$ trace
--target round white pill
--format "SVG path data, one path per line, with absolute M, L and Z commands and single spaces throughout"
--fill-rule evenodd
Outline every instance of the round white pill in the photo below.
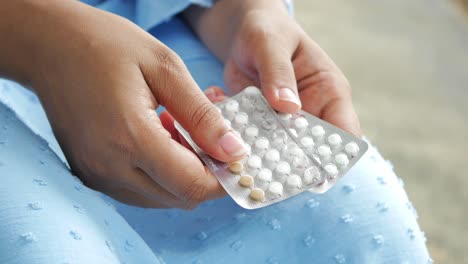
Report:
M 324 128 L 320 125 L 315 125 L 317 126 L 312 127 L 311 132 L 313 137 L 316 138 L 322 138 L 324 136 L 325 132 Z
M 320 157 L 325 158 L 329 157 L 332 153 L 330 147 L 326 145 L 322 145 L 317 148 L 317 152 Z
M 305 170 L 303 176 L 304 183 L 308 185 L 311 184 L 319 184 L 321 181 L 321 175 L 319 170 L 317 167 L 313 166 L 314 167 L 310 167 Z
M 265 194 L 263 190 L 259 188 L 253 188 L 250 193 L 250 198 L 256 201 L 263 201 L 265 197 Z
M 240 128 L 246 126 L 248 123 L 248 114 L 244 112 L 239 112 L 241 113 L 236 114 L 233 121 L 235 126 Z
M 288 113 L 278 113 L 278 116 L 280 120 L 284 122 L 288 122 L 292 117 L 292 114 Z
M 226 116 L 230 119 L 232 119 L 234 116 L 239 110 L 239 104 L 237 101 L 233 100 L 228 100 L 225 104 L 225 108 L 224 106 Z
M 253 142 L 258 135 L 259 131 L 259 129 L 255 126 L 249 126 L 244 130 L 245 140 L 248 142 Z
M 291 170 L 290 165 L 288 163 L 284 162 L 279 162 L 275 169 L 275 173 L 279 174 L 284 175 L 290 174 Z
M 244 187 L 249 187 L 253 186 L 254 180 L 252 176 L 248 175 L 242 175 L 239 180 L 239 184 Z
M 327 139 L 329 144 L 333 147 L 337 147 L 341 145 L 342 141 L 341 137 L 337 134 L 336 133 L 329 135 Z
M 338 166 L 342 167 L 346 167 L 348 165 L 349 161 L 349 160 L 346 154 L 342 153 L 335 155 L 335 161 Z
M 324 166 L 324 169 L 327 174 L 330 178 L 335 178 L 338 173 L 338 169 L 337 169 L 336 165 L 332 164 L 328 164 Z
M 258 88 L 254 86 L 249 86 L 247 87 L 243 90 L 244 94 L 252 96 L 254 96 L 260 93 L 260 92 L 259 88 Z
M 290 176 L 289 176 L 286 181 L 286 186 L 289 188 L 301 188 L 302 186 L 302 181 L 300 176 L 294 174 Z
M 310 148 L 314 146 L 314 140 L 310 137 L 306 136 L 300 139 L 302 140 L 300 140 L 301 144 L 307 149 Z
M 247 164 L 250 169 L 259 169 L 261 166 L 261 159 L 260 157 L 256 155 L 253 155 L 249 157 L 247 161 Z
M 266 163 L 270 166 L 275 164 L 280 161 L 280 154 L 278 150 L 274 149 L 269 149 L 265 154 L 264 158 Z
M 264 151 L 269 148 L 269 141 L 268 139 L 264 137 L 259 137 L 261 138 L 256 139 L 254 143 L 254 147 L 255 151 Z
M 257 177 L 258 182 L 263 183 L 268 183 L 272 181 L 272 173 L 269 169 L 263 168 L 258 172 Z
M 279 182 L 283 183 L 291 172 L 291 168 L 289 164 L 285 162 L 279 162 L 274 171 L 274 178 Z
M 271 196 L 276 197 L 282 196 L 283 192 L 283 185 L 281 183 L 277 182 L 271 182 L 268 187 L 268 192 Z
M 308 123 L 307 119 L 303 117 L 300 117 L 294 120 L 294 124 L 295 128 L 299 131 L 301 131 L 307 128 L 308 124 Z
M 357 156 L 359 149 L 358 145 L 354 142 L 350 142 L 345 145 L 345 149 L 346 153 L 353 157 Z

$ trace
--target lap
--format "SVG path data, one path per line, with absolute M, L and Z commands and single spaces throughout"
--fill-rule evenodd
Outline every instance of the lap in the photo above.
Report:
M 0 263 L 121 263 L 125 261 L 139 263 L 158 263 L 152 252 L 141 238 L 114 209 L 111 205 L 103 201 L 100 194 L 89 189 L 73 176 L 65 165 L 49 147 L 47 143 L 25 126 L 10 109 L 0 102 L 0 244 Z

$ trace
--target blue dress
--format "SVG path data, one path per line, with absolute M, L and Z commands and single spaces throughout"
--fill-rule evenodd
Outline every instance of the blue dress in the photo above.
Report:
M 318 195 L 307 192 L 272 206 L 257 210 L 246 210 L 239 207 L 228 197 L 204 203 L 193 211 L 174 209 L 145 209 L 124 205 L 88 188 L 78 179 L 71 174 L 37 97 L 14 82 L 0 79 L 0 263 L 97 263 L 101 264 L 114 263 L 399 263 L 432 263 L 425 245 L 425 237 L 418 225 L 416 212 L 404 191 L 402 182 L 393 171 L 391 163 L 383 159 L 375 148 L 371 147 L 368 153 L 349 173 L 343 180 L 327 193 Z M 223 66 L 203 45 L 183 21 L 173 16 L 190 4 L 188 0 L 161 0 L 117 1 L 87 1 L 99 7 L 119 14 L 133 20 L 180 55 L 200 87 L 206 88 L 210 85 L 223 85 Z M 200 4 L 210 4 L 205 1 L 196 1 Z

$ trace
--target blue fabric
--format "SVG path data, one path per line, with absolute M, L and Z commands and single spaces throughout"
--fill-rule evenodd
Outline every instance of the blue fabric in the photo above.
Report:
M 0 263 L 217 263 L 431 263 L 425 244 L 425 238 L 417 223 L 417 215 L 403 188 L 402 181 L 394 174 L 391 164 L 383 159 L 374 147 L 349 173 L 343 180 L 327 193 L 318 195 L 307 192 L 273 206 L 251 211 L 240 208 L 228 197 L 205 203 L 193 211 L 144 209 L 124 205 L 89 189 L 73 176 L 60 159 L 61 155 L 39 102 L 35 96 L 12 82 L 0 81 Z M 150 32 L 181 56 L 201 88 L 214 84 L 223 85 L 223 67 L 199 41 L 180 19 L 176 18 L 153 28 Z

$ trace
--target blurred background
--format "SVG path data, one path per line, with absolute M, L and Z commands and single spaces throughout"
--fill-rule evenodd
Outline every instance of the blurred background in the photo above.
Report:
M 296 17 L 311 37 L 321 45 L 342 69 L 352 84 L 354 101 L 365 134 L 394 165 L 396 173 L 404 180 L 406 189 L 419 214 L 419 222 L 428 239 L 428 246 L 435 263 L 465 263 L 468 258 L 468 178 L 467 173 L 468 151 L 468 25 L 468 0 L 356 0 L 352 1 L 334 0 L 296 0 Z

